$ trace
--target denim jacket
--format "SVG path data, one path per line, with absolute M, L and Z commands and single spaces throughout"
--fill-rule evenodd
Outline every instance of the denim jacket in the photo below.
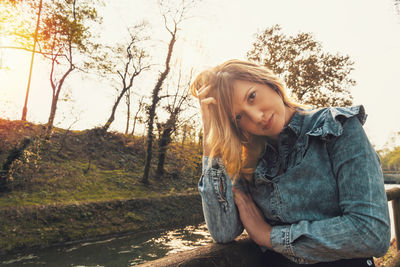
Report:
M 272 226 L 271 237 L 272 249 L 295 262 L 305 264 L 351 258 L 378 257 L 386 253 L 390 240 L 390 224 L 387 201 L 379 158 L 369 142 L 362 126 L 366 118 L 363 106 L 327 108 L 307 112 L 297 111 L 279 135 L 277 146 L 266 144 L 265 151 L 259 160 L 253 179 L 249 182 L 243 179 L 233 185 L 220 158 L 214 158 L 209 166 L 207 157 L 203 157 L 203 171 L 198 186 L 202 200 L 203 210 L 207 226 L 214 240 L 221 243 L 229 242 L 243 232 L 243 226 L 233 199 L 232 185 L 250 194 L 265 217 L 265 221 Z

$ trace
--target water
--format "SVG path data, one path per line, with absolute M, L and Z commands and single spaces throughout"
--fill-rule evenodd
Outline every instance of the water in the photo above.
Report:
M 178 252 L 195 248 L 213 242 L 204 224 L 194 226 L 188 226 L 183 228 L 167 231 L 160 231 L 140 234 L 128 235 L 120 237 L 116 237 L 94 242 L 89 242 L 66 246 L 49 248 L 28 253 L 21 253 L 4 257 L 0 261 L 0 266 L 14 267 L 19 266 L 55 266 L 59 267 L 66 266 L 80 267 L 121 266 L 133 266 Z

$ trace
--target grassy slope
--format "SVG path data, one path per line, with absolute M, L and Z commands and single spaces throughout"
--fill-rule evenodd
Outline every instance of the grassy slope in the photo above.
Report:
M 52 137 L 48 143 L 41 144 L 40 157 L 36 171 L 28 166 L 23 166 L 23 170 L 15 173 L 27 180 L 21 186 L 17 186 L 10 192 L 0 193 L 0 209 L 12 206 L 63 203 L 70 203 L 119 199 L 126 199 L 138 197 L 152 197 L 185 192 L 195 192 L 197 182 L 200 172 L 200 156 L 196 144 L 188 145 L 182 150 L 179 144 L 173 145 L 172 150 L 168 155 L 166 166 L 167 173 L 163 179 L 157 180 L 150 178 L 150 185 L 144 186 L 140 181 L 144 163 L 144 143 L 142 139 L 115 133 L 107 133 L 103 135 L 95 130 L 66 132 L 62 129 L 56 129 Z M 20 142 L 26 135 L 37 139 L 43 126 L 0 119 L 0 170 L 3 165 L 11 149 Z M 31 142 L 30 149 L 36 152 Z

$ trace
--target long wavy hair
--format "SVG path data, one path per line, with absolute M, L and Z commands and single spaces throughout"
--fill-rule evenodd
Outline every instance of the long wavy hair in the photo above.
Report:
M 230 177 L 234 180 L 241 176 L 250 180 L 254 171 L 259 158 L 264 149 L 265 137 L 253 135 L 243 130 L 238 127 L 233 108 L 233 85 L 236 80 L 240 80 L 264 84 L 273 89 L 281 98 L 285 106 L 295 109 L 303 106 L 289 99 L 285 91 L 284 85 L 278 77 L 270 70 L 266 68 L 250 62 L 238 60 L 229 60 L 213 68 L 201 72 L 195 79 L 191 85 L 191 93 L 198 98 L 197 91 L 204 86 L 211 86 L 208 96 L 216 99 L 216 105 L 211 104 L 209 108 L 210 112 L 210 130 L 206 140 L 204 140 L 211 148 L 209 157 L 210 161 L 215 157 L 220 157 L 223 161 L 226 169 Z

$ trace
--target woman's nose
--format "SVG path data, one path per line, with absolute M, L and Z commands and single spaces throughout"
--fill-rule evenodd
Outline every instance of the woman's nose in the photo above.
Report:
M 255 109 L 250 111 L 251 115 L 250 113 L 249 116 L 253 123 L 260 124 L 263 122 L 264 118 L 264 114 L 261 110 Z

